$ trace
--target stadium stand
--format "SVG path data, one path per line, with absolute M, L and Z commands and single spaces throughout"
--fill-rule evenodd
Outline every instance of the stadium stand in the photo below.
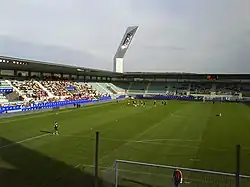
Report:
M 128 93 L 132 93 L 143 94 L 146 92 L 148 85 L 148 83 L 146 82 L 132 82 L 128 89 Z
M 105 93 L 110 95 L 111 94 L 115 94 L 113 90 L 108 89 L 106 84 L 101 82 L 98 83 L 98 82 L 94 83 L 89 83 L 93 88 L 102 93 Z
M 125 82 L 115 83 L 93 82 L 85 83 L 87 82 L 78 82 L 63 80 L 51 81 L 45 81 L 25 80 L 27 81 L 12 80 L 11 83 L 13 87 L 22 97 L 30 99 L 31 98 L 37 100 L 42 100 L 49 97 L 50 98 L 54 97 L 62 99 L 77 98 L 88 98 L 92 99 L 110 95 L 114 97 L 120 94 L 138 94 L 161 95 L 190 95 L 194 94 L 211 95 L 212 93 L 223 96 L 229 95 L 233 96 L 238 95 L 243 91 L 245 95 L 249 94 L 250 90 L 249 85 L 229 84 L 223 84 L 199 83 L 195 84 L 181 83 L 168 83 L 146 82 Z M 9 83 L 5 81 L 2 85 L 2 88 L 4 84 L 6 89 L 11 87 Z
M 10 101 L 18 100 L 20 95 L 24 101 L 32 101 L 63 100 L 67 100 L 90 99 L 97 99 L 103 97 L 108 96 L 110 92 L 106 87 L 106 86 L 111 88 L 111 84 L 102 83 L 103 90 L 97 90 L 94 88 L 101 84 L 97 83 L 93 83 L 89 84 L 84 82 L 76 82 L 64 80 L 51 81 L 37 81 L 32 79 L 30 80 L 1 80 L 0 89 L 3 91 L 9 90 L 10 93 L 0 93 L 0 103 L 6 103 Z M 113 86 L 112 89 L 118 89 L 117 87 Z
M 32 99 L 37 100 L 41 100 L 48 96 L 48 94 L 39 86 L 35 80 L 26 80 L 24 81 L 15 80 L 11 81 L 12 86 L 17 90 L 19 90 L 20 95 L 30 100 Z
M 168 86 L 168 90 L 167 94 L 170 95 L 187 95 L 187 91 L 188 92 L 190 88 L 190 84 L 183 84 L 179 83 L 181 84 L 169 84 Z
M 108 93 L 104 92 L 101 92 L 93 88 L 93 86 L 88 83 L 81 83 L 83 82 L 77 83 L 75 81 L 74 85 L 77 90 L 77 93 L 73 93 L 73 95 L 75 94 L 79 95 L 83 95 L 84 98 L 95 99 L 97 99 L 104 96 L 108 96 Z
M 206 75 L 202 75 L 166 73 L 162 74 L 136 73 L 130 73 L 118 74 L 114 72 L 81 68 L 70 66 L 58 65 L 19 59 L 14 59 L 6 57 L 1 57 L 2 66 L 1 75 L 9 77 L 4 79 L 1 76 L 0 87 L 0 103 L 5 104 L 9 102 L 38 102 L 71 101 L 85 99 L 93 100 L 108 96 L 113 99 L 120 98 L 131 95 L 140 95 L 144 96 L 149 95 L 150 97 L 159 96 L 169 96 L 170 99 L 182 99 L 185 97 L 199 99 L 198 97 L 206 97 L 210 98 L 217 97 L 223 98 L 223 97 L 236 99 L 250 96 L 250 87 L 248 83 L 249 79 L 247 75 L 237 75 L 236 78 L 237 83 L 228 81 L 232 79 L 231 75 L 222 75 L 221 80 L 217 82 L 217 78 L 209 82 Z M 247 82 L 241 82 L 241 78 Z
M 211 94 L 212 90 L 212 84 L 206 83 L 208 84 L 204 83 L 202 84 L 191 84 L 190 89 L 190 93 L 193 94 Z
M 116 93 L 120 94 L 124 94 L 125 93 L 125 89 L 121 88 L 123 87 L 118 87 L 115 85 L 111 83 L 106 83 L 107 87 L 109 87 L 115 91 Z
M 216 94 L 219 95 L 235 95 L 239 93 L 240 91 L 240 89 L 237 84 L 216 84 Z
M 128 89 L 130 85 L 130 83 L 128 82 L 114 82 L 113 85 L 120 90 L 122 91 L 120 92 L 126 92 Z
M 8 101 L 8 100 L 6 96 L 6 91 L 11 89 L 11 85 L 10 85 L 6 82 L 4 80 L 0 80 L 0 91 L 1 89 L 0 96 L 0 104 L 7 103 Z
M 4 80 L 0 80 L 0 89 L 6 89 L 11 88 L 11 85 L 7 82 Z
M 48 80 L 50 81 L 41 81 L 42 86 L 45 88 L 51 93 L 55 96 L 65 97 L 69 96 L 73 96 L 72 95 L 67 89 L 68 86 L 72 86 L 71 85 L 69 81 L 63 81 L 65 80 L 59 81 L 52 81 Z
M 112 84 L 104 83 L 104 85 L 107 89 L 108 90 L 113 94 L 117 94 L 118 92 L 115 87 L 112 86 Z
M 8 100 L 4 94 L 2 93 L 0 93 L 0 104 L 3 103 L 7 103 L 8 101 Z
M 240 91 L 241 92 L 243 97 L 250 97 L 250 84 L 244 83 L 239 85 L 238 86 L 238 87 Z
M 96 90 L 100 93 L 104 93 L 105 95 L 109 95 L 113 98 L 115 98 L 121 94 L 124 94 L 125 92 L 125 90 L 124 89 L 117 86 L 111 83 L 95 82 L 90 83 L 88 84 L 90 85 Z
M 248 85 L 244 85 L 243 87 L 237 84 L 207 83 L 180 83 L 148 82 L 120 82 L 122 83 L 117 83 L 111 84 L 103 83 L 107 85 L 112 85 L 116 87 L 120 88 L 121 92 L 120 93 L 134 94 L 138 94 L 161 95 L 187 95 L 194 94 L 209 95 L 214 94 L 222 96 L 224 95 L 226 96 L 230 96 L 228 95 L 234 96 L 239 95 L 244 89 L 244 94 L 247 95 L 250 90 L 250 86 Z M 116 92 L 113 90 L 109 90 L 111 94 Z M 108 88 L 104 86 L 100 86 L 104 88 L 106 88 Z
M 147 93 L 148 94 L 166 94 L 168 86 L 166 85 L 168 84 L 160 83 L 151 83 L 148 88 Z
M 105 87 L 106 86 L 101 83 L 95 82 L 91 82 L 93 83 L 88 83 L 88 85 L 90 85 L 93 90 L 96 90 L 96 93 L 102 93 L 104 95 L 113 95 L 111 91 L 110 91 Z

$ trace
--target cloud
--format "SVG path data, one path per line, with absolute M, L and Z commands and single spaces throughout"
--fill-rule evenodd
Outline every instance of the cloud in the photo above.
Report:
M 250 73 L 249 61 L 250 57 L 249 49 L 250 45 L 249 33 L 250 27 L 250 0 L 191 0 L 187 1 L 177 0 L 159 0 L 155 1 L 147 0 L 126 1 L 118 0 L 70 0 L 52 0 L 35 1 L 15 0 L 17 1 L 0 0 L 1 5 L 0 22 L 2 26 L 0 32 L 0 45 L 6 36 L 13 41 L 8 45 L 9 51 L 0 48 L 1 55 L 21 56 L 49 61 L 62 61 L 69 64 L 80 64 L 87 67 L 112 69 L 112 59 L 127 26 L 139 25 L 139 29 L 125 57 L 125 65 L 126 71 L 174 71 L 199 72 Z M 31 45 L 40 46 L 30 50 Z M 19 43 L 17 48 L 13 39 Z M 35 51 L 42 48 L 44 52 Z M 65 51 L 63 54 L 57 51 Z M 66 51 L 69 52 L 67 57 Z
M 84 51 L 78 50 L 72 50 L 68 48 L 52 45 L 45 45 L 33 43 L 26 42 L 13 38 L 5 36 L 0 36 L 0 51 L 7 56 L 17 57 L 21 58 L 37 60 L 42 61 L 46 61 L 55 62 L 62 64 L 69 64 L 78 66 L 85 67 L 93 68 L 97 66 L 101 69 L 111 70 L 110 68 L 106 68 L 110 65 L 110 61 L 104 61 L 96 55 L 92 53 L 88 53 Z M 12 55 L 15 54 L 15 56 Z
M 161 50 L 164 49 L 166 51 L 182 51 L 186 49 L 184 47 L 176 46 L 170 46 L 162 45 L 164 46 L 160 45 L 146 45 L 141 47 L 151 49 L 157 49 L 157 48 Z

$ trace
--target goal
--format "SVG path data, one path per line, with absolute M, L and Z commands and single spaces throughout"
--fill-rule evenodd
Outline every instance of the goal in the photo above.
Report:
M 116 160 L 113 166 L 103 171 L 103 176 L 104 182 L 104 187 L 109 187 L 113 186 L 116 187 L 122 186 L 137 187 L 145 186 L 151 187 L 173 187 L 172 176 L 173 172 L 176 168 L 182 170 L 184 180 L 182 185 L 181 183 L 181 187 L 236 187 L 236 174 L 213 171 L 194 169 L 163 165 L 138 162 L 123 160 Z M 250 186 L 250 176 L 240 175 L 240 183 L 242 187 L 246 186 Z

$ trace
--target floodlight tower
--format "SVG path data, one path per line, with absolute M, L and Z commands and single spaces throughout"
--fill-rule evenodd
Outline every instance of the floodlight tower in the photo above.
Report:
M 139 26 L 132 26 L 127 28 L 125 33 L 115 55 L 113 61 L 114 59 L 113 66 L 113 70 L 114 72 L 123 73 L 123 63 L 124 57 L 128 49 L 135 34 Z

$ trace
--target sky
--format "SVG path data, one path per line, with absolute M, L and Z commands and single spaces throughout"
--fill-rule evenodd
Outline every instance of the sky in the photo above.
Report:
M 125 0 L 45 0 L 0 0 L 1 9 L 0 14 L 0 55 L 31 59 L 100 69 L 112 70 L 113 57 L 127 27 L 137 25 L 139 28 L 124 58 L 124 65 L 125 71 L 175 72 L 214 73 L 250 73 L 250 0 Z

